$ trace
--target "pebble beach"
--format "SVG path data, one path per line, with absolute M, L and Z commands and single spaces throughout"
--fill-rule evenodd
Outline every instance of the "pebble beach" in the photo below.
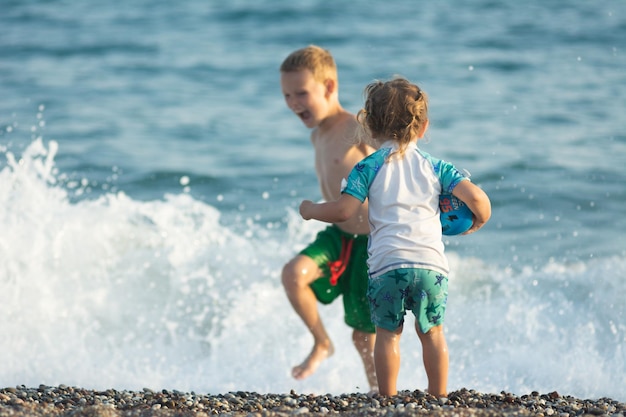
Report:
M 11 416 L 87 416 L 91 417 L 142 416 L 209 416 L 213 415 L 234 416 L 319 416 L 330 415 L 353 416 L 447 416 L 451 417 L 534 416 L 572 417 L 577 416 L 609 416 L 622 417 L 626 415 L 626 404 L 607 398 L 593 400 L 576 398 L 555 392 L 545 393 L 534 392 L 519 396 L 505 392 L 497 393 L 480 393 L 470 389 L 461 389 L 449 393 L 447 398 L 435 398 L 422 391 L 403 391 L 392 397 L 369 396 L 361 393 L 337 395 L 317 395 L 292 392 L 283 394 L 261 394 L 253 392 L 230 392 L 217 395 L 163 390 L 120 391 L 113 389 L 100 391 L 62 385 L 56 386 L 40 386 L 31 388 L 23 386 L 4 388 L 0 390 L 0 417 Z

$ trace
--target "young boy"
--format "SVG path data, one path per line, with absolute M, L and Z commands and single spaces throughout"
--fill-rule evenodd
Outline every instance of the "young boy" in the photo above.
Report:
M 353 342 L 362 360 L 371 391 L 378 391 L 373 356 L 375 337 L 375 327 L 371 321 L 367 296 L 367 243 L 369 230 L 367 204 L 363 204 L 356 214 L 345 221 L 331 225 L 317 235 L 316 239 L 283 267 L 282 282 L 290 303 L 314 337 L 314 346 L 303 362 L 292 369 L 292 376 L 297 379 L 303 379 L 314 373 L 322 361 L 334 354 L 334 347 L 319 316 L 317 301 L 327 305 L 342 294 L 346 324 L 353 328 Z M 342 180 L 346 178 L 355 164 L 375 150 L 357 141 L 358 124 L 354 115 L 343 109 L 339 101 L 337 69 L 332 55 L 325 49 L 312 45 L 291 53 L 282 63 L 280 83 L 286 104 L 302 121 L 306 127 L 312 130 L 310 139 L 315 151 L 315 167 L 323 198 L 328 201 L 340 198 Z

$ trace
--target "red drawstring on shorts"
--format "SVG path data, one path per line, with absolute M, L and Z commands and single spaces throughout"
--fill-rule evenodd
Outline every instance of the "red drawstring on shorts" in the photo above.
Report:
M 349 238 L 349 240 L 342 236 L 342 246 L 340 255 L 338 260 L 332 261 L 328 263 L 330 271 L 330 283 L 332 286 L 336 286 L 339 278 L 344 272 L 347 266 L 348 262 L 350 258 L 353 240 Z

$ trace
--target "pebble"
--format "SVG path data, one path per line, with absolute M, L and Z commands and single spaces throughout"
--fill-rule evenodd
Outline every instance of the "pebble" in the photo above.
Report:
M 587 400 L 561 395 L 556 392 L 541 394 L 537 392 L 519 396 L 504 392 L 497 394 L 481 393 L 465 388 L 449 393 L 446 398 L 437 399 L 422 391 L 403 391 L 394 397 L 371 396 L 361 393 L 330 395 L 299 394 L 293 391 L 287 394 L 263 394 L 240 391 L 214 395 L 162 390 L 157 392 L 146 388 L 140 391 L 118 391 L 113 389 L 97 391 L 63 385 L 55 387 L 41 385 L 36 388 L 21 386 L 0 389 L 0 417 L 175 417 L 209 417 L 215 415 L 246 417 L 326 416 L 336 414 L 343 416 L 400 417 L 420 416 L 425 417 L 521 417 L 530 416 L 559 417 L 591 417 L 595 416 L 626 417 L 626 404 L 607 398 Z

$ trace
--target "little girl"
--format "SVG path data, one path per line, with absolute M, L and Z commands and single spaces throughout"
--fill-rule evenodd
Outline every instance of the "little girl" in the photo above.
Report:
M 438 201 L 441 193 L 451 193 L 464 202 L 473 213 L 473 225 L 465 234 L 474 233 L 490 219 L 491 207 L 488 196 L 450 163 L 435 158 L 417 148 L 417 141 L 423 137 L 428 127 L 427 96 L 419 87 L 402 78 L 398 78 L 385 82 L 373 82 L 365 88 L 365 106 L 357 115 L 365 133 L 375 141 L 378 150 L 358 163 L 351 172 L 338 200 L 317 204 L 307 199 L 300 204 L 300 214 L 305 220 L 314 219 L 331 223 L 341 222 L 351 217 L 368 198 L 370 231 L 368 250 L 369 285 L 368 292 L 372 321 L 376 326 L 375 365 L 380 395 L 397 395 L 397 379 L 400 367 L 399 343 L 406 311 L 411 310 L 415 317 L 415 328 L 423 349 L 423 361 L 428 380 L 428 392 L 438 397 L 446 397 L 449 359 L 443 327 L 448 291 L 448 263 L 444 253 Z

